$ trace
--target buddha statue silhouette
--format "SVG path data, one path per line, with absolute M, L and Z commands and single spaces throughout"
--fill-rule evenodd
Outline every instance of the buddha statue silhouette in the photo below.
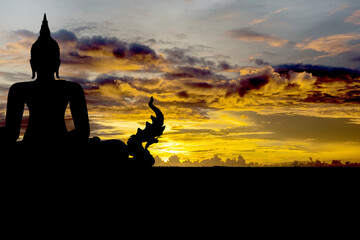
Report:
M 153 166 L 154 160 L 149 151 L 147 150 L 150 145 L 157 142 L 157 138 L 162 134 L 164 129 L 163 122 L 164 118 L 160 110 L 153 105 L 153 98 L 149 101 L 149 106 L 156 114 L 156 118 L 152 116 L 153 124 L 147 122 L 144 130 L 138 129 L 137 135 L 132 135 L 129 140 L 127 145 L 119 140 L 100 141 L 97 137 L 89 139 L 90 131 L 89 121 L 86 102 L 84 92 L 80 84 L 63 80 L 56 80 L 54 75 L 59 79 L 59 68 L 61 63 L 60 56 L 60 49 L 58 44 L 51 36 L 46 15 L 45 13 L 42 24 L 39 37 L 36 42 L 32 45 L 30 63 L 32 71 L 32 77 L 37 79 L 31 82 L 22 82 L 13 84 L 9 90 L 6 117 L 5 127 L 0 128 L 0 139 L 1 145 L 9 145 L 17 148 L 21 148 L 25 146 L 27 150 L 32 149 L 36 146 L 47 147 L 61 154 L 68 146 L 72 146 L 71 151 L 81 151 L 81 153 L 72 155 L 79 157 L 96 157 L 104 156 L 104 152 L 108 153 L 107 157 L 115 157 L 108 154 L 120 154 L 121 158 L 128 161 L 129 154 L 133 156 L 132 162 Z M 22 143 L 16 142 L 19 137 L 25 103 L 28 107 L 29 111 L 29 121 Z M 64 118 L 66 109 L 69 103 L 75 129 L 68 133 Z M 141 146 L 143 142 L 147 142 L 146 147 Z M 91 154 L 87 154 L 89 149 L 91 147 Z

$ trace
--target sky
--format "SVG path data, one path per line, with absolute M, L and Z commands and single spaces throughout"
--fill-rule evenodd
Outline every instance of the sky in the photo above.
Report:
M 156 105 L 164 112 L 166 129 L 159 143 L 152 145 L 150 150 L 160 164 L 167 162 L 203 165 L 217 163 L 232 165 L 240 164 L 241 160 L 262 164 L 274 164 L 313 159 L 324 161 L 338 160 L 354 162 L 360 162 L 360 2 L 356 0 L 246 0 L 242 1 L 230 0 L 110 0 L 104 1 L 86 0 L 31 0 L 1 0 L 0 7 L 0 126 L 4 125 L 8 89 L 15 82 L 32 81 L 29 62 L 31 45 L 38 37 L 43 15 L 47 14 L 52 36 L 60 44 L 62 64 L 60 68 L 60 78 L 81 84 L 85 92 L 91 124 L 91 136 L 98 136 L 102 139 L 119 139 L 125 142 L 139 128 L 143 128 L 152 113 L 147 106 L 150 97 L 154 96 Z M 67 121 L 70 130 L 73 126 L 68 111 Z M 25 127 L 27 118 L 25 113 L 24 122 Z

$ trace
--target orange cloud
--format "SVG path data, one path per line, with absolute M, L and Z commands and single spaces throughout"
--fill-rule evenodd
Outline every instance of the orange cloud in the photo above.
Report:
M 268 34 L 264 34 L 260 33 L 254 31 L 249 28 L 244 28 L 240 29 L 236 29 L 232 30 L 226 32 L 226 35 L 237 40 L 248 42 L 264 42 L 273 47 L 284 47 L 287 43 L 288 45 L 289 41 L 285 39 L 279 38 Z
M 251 22 L 250 21 L 250 25 L 253 25 L 261 23 L 267 21 L 273 16 L 289 9 L 288 7 L 284 7 L 284 8 L 279 9 L 271 13 L 263 18 L 256 19 Z
M 338 12 L 342 11 L 351 7 L 350 5 L 345 3 L 346 4 L 343 4 L 336 8 L 332 10 L 328 13 L 328 15 L 332 15 Z
M 296 44 L 296 48 L 303 50 L 311 49 L 320 52 L 324 52 L 328 54 L 322 55 L 315 58 L 315 60 L 319 58 L 328 57 L 333 57 L 346 52 L 356 51 L 360 50 L 360 44 L 349 45 L 349 42 L 357 40 L 360 40 L 360 33 L 349 33 L 347 34 L 338 34 L 325 37 L 321 37 L 317 39 L 313 40 L 308 39 L 301 43 Z
M 359 25 L 360 23 L 360 9 L 358 10 L 356 10 L 352 12 L 352 16 L 351 14 L 347 19 L 346 17 L 345 22 L 354 24 Z

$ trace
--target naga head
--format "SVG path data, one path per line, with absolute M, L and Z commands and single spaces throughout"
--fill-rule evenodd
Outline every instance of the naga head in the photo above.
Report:
M 165 126 L 163 126 L 164 122 L 164 116 L 162 112 L 157 107 L 153 105 L 154 100 L 152 96 L 148 104 L 150 108 L 154 111 L 156 117 L 152 116 L 151 115 L 152 123 L 146 122 L 146 126 L 144 130 L 138 129 L 138 131 L 137 135 L 141 136 L 142 140 L 142 142 L 147 142 L 145 149 L 146 149 L 151 145 L 155 143 L 158 143 L 158 138 L 162 135 L 164 130 L 165 130 Z
M 131 135 L 127 142 L 128 150 L 129 155 L 132 155 L 137 161 L 142 163 L 151 166 L 155 163 L 155 159 L 153 157 L 150 153 L 148 149 L 149 146 L 155 143 L 158 143 L 158 138 L 162 135 L 165 128 L 164 123 L 164 116 L 160 110 L 156 106 L 152 105 L 154 100 L 152 96 L 148 104 L 150 108 L 154 111 L 155 117 L 151 115 L 152 123 L 146 122 L 146 126 L 143 130 L 139 128 L 136 135 Z M 147 142 L 145 148 L 143 146 L 143 142 Z
M 128 146 L 131 148 L 136 145 L 142 148 L 142 143 L 146 142 L 145 150 L 146 148 L 147 150 L 149 146 L 155 143 L 158 143 L 158 139 L 163 133 L 165 129 L 164 122 L 164 116 L 160 109 L 153 105 L 154 100 L 152 96 L 149 101 L 148 105 L 154 112 L 156 117 L 152 116 L 151 115 L 152 123 L 146 122 L 146 124 L 145 129 L 141 130 L 143 129 L 138 128 L 136 135 L 132 135 L 128 141 Z

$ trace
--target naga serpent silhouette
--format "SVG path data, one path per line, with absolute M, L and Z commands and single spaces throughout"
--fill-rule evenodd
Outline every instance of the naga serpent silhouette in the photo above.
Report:
M 155 160 L 148 149 L 151 145 L 159 142 L 158 138 L 162 135 L 165 129 L 164 122 L 164 116 L 160 109 L 153 104 L 155 98 L 151 97 L 148 105 L 154 112 L 156 116 L 151 116 L 152 123 L 146 122 L 145 128 L 143 129 L 138 128 L 137 133 L 130 136 L 126 145 L 123 141 L 116 139 L 102 141 L 99 137 L 94 137 L 89 139 L 88 143 L 85 147 L 88 154 L 87 159 L 99 159 L 97 158 L 116 159 L 121 161 L 119 163 L 125 166 L 150 167 L 155 164 Z M 146 143 L 144 148 L 143 143 Z
M 159 142 L 158 139 L 163 133 L 165 129 L 164 122 L 164 116 L 160 109 L 156 107 L 153 103 L 154 99 L 151 97 L 148 105 L 154 112 L 156 117 L 152 116 L 151 115 L 152 123 L 146 122 L 146 126 L 142 131 L 139 127 L 136 134 L 131 136 L 130 137 L 127 142 L 127 146 L 129 155 L 133 156 L 135 161 L 140 163 L 143 165 L 152 165 L 156 162 L 153 157 L 150 153 L 148 149 L 150 145 L 154 144 Z M 146 142 L 145 148 L 141 145 Z

